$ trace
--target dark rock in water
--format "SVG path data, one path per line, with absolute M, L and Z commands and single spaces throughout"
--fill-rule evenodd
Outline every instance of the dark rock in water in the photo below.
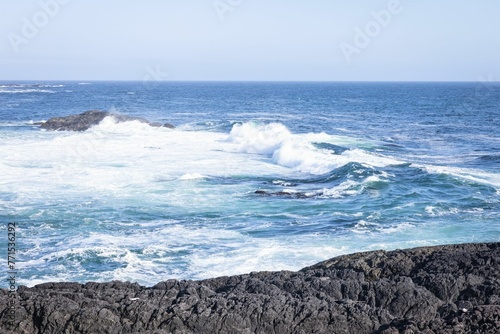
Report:
M 271 192 L 262 190 L 258 190 L 254 192 L 254 193 L 258 195 L 271 197 L 274 196 L 284 197 L 297 198 L 308 198 L 309 196 L 302 192 L 291 192 L 283 191 Z
M 62 117 L 54 117 L 41 124 L 42 129 L 58 131 L 84 131 L 95 125 L 99 124 L 105 117 L 112 116 L 116 122 L 137 121 L 148 124 L 151 126 L 160 127 L 175 128 L 172 124 L 168 123 L 164 124 L 158 123 L 153 123 L 141 117 L 133 117 L 124 115 L 120 115 L 98 110 L 92 110 L 77 115 L 73 115 Z
M 42 124 L 41 129 L 60 131 L 84 131 L 95 125 L 99 124 L 104 118 L 110 115 L 111 113 L 97 110 L 92 110 L 80 114 L 62 117 L 55 117 L 50 119 Z
M 170 129 L 174 129 L 175 127 L 173 124 L 169 123 L 165 123 L 161 126 L 163 127 L 170 128 Z
M 500 243 L 482 243 L 418 248 L 406 250 L 365 252 L 337 257 L 299 271 L 259 272 L 249 274 L 195 281 L 168 280 L 151 287 L 144 287 L 137 284 L 119 282 L 78 284 L 74 283 L 46 283 L 30 288 L 22 287 L 18 289 L 14 306 L 9 308 L 8 290 L 0 290 L 0 333 L 378 333 L 382 334 L 403 333 L 500 333 Z M 12 329 L 8 327 L 10 309 L 15 313 Z

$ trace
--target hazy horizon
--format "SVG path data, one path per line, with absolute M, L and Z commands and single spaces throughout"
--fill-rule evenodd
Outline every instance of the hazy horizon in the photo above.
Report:
M 315 2 L 275 0 L 191 0 L 179 3 L 154 0 L 145 3 L 111 0 L 103 3 L 92 0 L 83 3 L 70 0 L 39 0 L 35 1 L 3 2 L 0 17 L 0 59 L 1 63 L 0 80 L 7 81 L 151 81 L 304 82 L 452 82 L 497 81 L 500 77 L 500 35 L 500 24 L 496 17 L 500 4 L 492 0 L 476 3 L 469 0 L 458 3 L 446 0 L 435 3 L 430 1 L 390 0 L 360 3 L 320 0 Z
M 151 84 L 166 83 L 458 83 L 474 83 L 480 81 L 486 84 L 493 84 L 500 83 L 498 80 L 467 80 L 469 81 L 461 80 L 454 81 L 430 80 L 414 81 L 410 80 L 361 80 L 283 80 L 164 80 L 155 82 L 151 81 Z M 80 79 L 6 79 L 0 81 L 4 83 L 13 84 L 20 82 L 25 82 L 35 84 L 38 82 L 69 82 L 78 83 L 107 82 L 140 83 L 145 81 L 139 80 L 115 79 L 92 79 L 88 80 Z

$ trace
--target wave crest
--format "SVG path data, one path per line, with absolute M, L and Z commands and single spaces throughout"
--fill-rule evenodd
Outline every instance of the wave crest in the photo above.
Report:
M 379 167 L 402 163 L 394 159 L 371 153 L 357 147 L 343 147 L 344 143 L 355 143 L 352 139 L 342 138 L 339 144 L 339 136 L 331 136 L 324 133 L 292 134 L 282 123 L 274 123 L 264 124 L 253 122 L 249 122 L 241 124 L 234 124 L 227 141 L 234 143 L 236 152 L 265 155 L 270 157 L 275 164 L 295 169 L 300 172 L 318 175 L 324 174 L 352 162 Z M 331 146 L 338 149 L 332 151 Z

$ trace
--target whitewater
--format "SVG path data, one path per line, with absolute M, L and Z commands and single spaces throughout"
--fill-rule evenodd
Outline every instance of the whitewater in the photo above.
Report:
M 327 258 L 351 252 L 465 242 L 500 241 L 500 87 L 493 83 L 478 96 L 478 85 L 471 83 L 190 83 L 92 82 L 83 85 L 76 82 L 2 83 L 0 89 L 0 218 L 5 235 L 9 221 L 17 224 L 19 283 L 30 286 L 47 281 L 98 281 L 121 280 L 150 285 L 169 278 L 196 279 L 266 270 L 296 270 Z M 42 131 L 37 123 L 53 117 L 79 113 L 92 108 L 176 124 L 176 129 L 157 128 L 135 121 L 116 123 L 111 116 L 84 132 Z M 7 239 L 1 238 L 2 253 L 7 249 Z

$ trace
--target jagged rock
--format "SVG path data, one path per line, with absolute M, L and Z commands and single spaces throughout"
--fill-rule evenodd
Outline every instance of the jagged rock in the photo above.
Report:
M 117 281 L 106 283 L 46 283 L 31 288 L 19 287 L 17 294 L 15 325 L 9 332 L 7 325 L 8 292 L 0 289 L 0 332 L 5 333 L 381 333 L 500 333 L 500 243 L 482 243 L 418 248 L 409 250 L 377 251 L 341 256 L 298 271 L 261 272 L 196 281 L 167 280 L 151 287 Z
M 42 124 L 41 128 L 46 130 L 65 131 L 84 131 L 95 125 L 99 124 L 104 118 L 110 115 L 111 113 L 97 110 L 92 110 L 77 115 L 73 115 L 62 117 L 55 117 L 50 119 Z
M 120 115 L 98 110 L 91 110 L 80 114 L 61 117 L 54 117 L 45 122 L 40 125 L 41 128 L 46 130 L 61 131 L 84 131 L 95 125 L 99 124 L 105 117 L 112 116 L 116 122 L 137 121 L 148 124 L 155 127 L 161 127 L 174 128 L 173 124 L 167 123 L 164 124 L 152 122 L 140 117 L 133 117 L 124 115 Z

